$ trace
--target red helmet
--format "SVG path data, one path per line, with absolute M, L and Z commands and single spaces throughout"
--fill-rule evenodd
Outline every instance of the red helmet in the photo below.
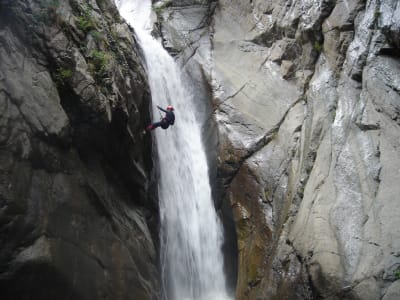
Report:
M 166 109 L 172 111 L 174 110 L 174 107 L 172 105 L 168 105 Z

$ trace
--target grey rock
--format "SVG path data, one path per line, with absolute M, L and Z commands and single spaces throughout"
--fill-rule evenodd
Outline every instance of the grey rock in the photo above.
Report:
M 281 64 L 281 72 L 282 76 L 284 79 L 288 79 L 292 74 L 293 76 L 294 66 L 293 62 L 287 60 L 283 60 Z
M 212 88 L 213 113 L 218 129 L 217 175 L 220 183 L 222 208 L 231 206 L 238 239 L 238 270 L 237 299 L 395 299 L 399 290 L 395 276 L 398 269 L 399 212 L 397 207 L 399 158 L 399 42 L 399 1 L 218 1 L 209 29 L 202 27 L 200 36 L 193 33 L 189 39 L 196 50 L 185 48 L 176 28 L 195 28 L 204 12 L 194 16 L 186 8 L 173 7 L 178 21 L 162 20 L 166 42 L 190 73 L 192 69 L 188 66 L 199 63 L 204 72 L 192 73 L 194 79 L 207 80 Z
M 60 104 L 60 100 L 57 91 L 48 71 L 44 70 L 30 57 L 25 57 L 26 48 L 17 40 L 11 38 L 12 34 L 8 28 L 0 38 L 0 58 L 2 65 L 2 90 L 8 94 L 8 99 L 17 107 L 23 117 L 34 132 L 46 135 L 55 135 L 60 136 L 68 125 L 68 119 Z M 48 107 L 48 111 L 43 111 L 40 107 Z
M 395 1 L 386 1 L 381 3 L 380 7 L 376 9 L 376 15 L 379 26 L 384 32 L 387 35 L 389 43 L 394 45 L 398 49 L 400 46 L 399 42 L 400 22 L 400 9 L 398 3 Z
M 382 299 L 385 300 L 392 300 L 397 299 L 400 295 L 400 283 L 399 281 L 395 281 L 397 282 L 392 283 L 389 287 L 384 296 Z
M 157 299 L 161 293 L 157 270 L 156 230 L 157 210 L 156 200 L 151 195 L 151 140 L 140 134 L 149 120 L 148 104 L 150 92 L 133 33 L 125 23 L 116 23 L 119 17 L 112 1 L 90 1 L 90 7 L 86 1 L 3 1 L 0 5 L 0 239 L 0 299 L 131 299 L 133 295 L 139 299 Z M 89 31 L 82 23 L 82 17 L 92 24 Z

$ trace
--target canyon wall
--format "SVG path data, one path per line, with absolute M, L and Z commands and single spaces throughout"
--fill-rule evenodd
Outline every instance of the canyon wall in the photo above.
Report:
M 399 150 L 400 66 L 400 2 L 393 0 L 384 0 L 254 1 L 175 1 L 156 2 L 160 35 L 165 46 L 192 78 L 192 91 L 203 105 L 204 137 L 208 147 L 213 179 L 219 200 L 217 205 L 225 215 L 229 230 L 229 211 L 231 207 L 237 236 L 238 258 L 236 299 L 398 299 L 400 295 L 400 260 L 398 251 L 400 238 L 400 209 L 398 205 L 400 158 Z M 231 234 L 227 242 L 234 246 Z
M 223 218 L 227 234 L 224 248 L 229 282 L 239 299 L 400 299 L 400 209 L 398 205 L 400 161 L 399 146 L 400 76 L 400 4 L 395 0 L 244 1 L 175 0 L 153 2 L 158 18 L 157 34 L 186 73 L 185 83 L 198 101 L 198 119 L 202 123 L 216 205 Z M 0 215 L 0 297 L 6 299 L 158 299 L 160 286 L 157 269 L 157 204 L 151 182 L 151 137 L 140 133 L 149 120 L 149 90 L 140 52 L 131 30 L 119 17 L 114 5 L 108 0 L 59 0 L 21 1 L 3 0 L 0 4 Z
M 0 299 L 139 299 L 158 299 L 160 286 L 157 269 L 156 230 L 158 210 L 151 193 L 151 141 L 149 136 L 143 136 L 141 132 L 149 120 L 150 93 L 139 50 L 132 31 L 121 19 L 113 3 L 107 0 L 75 0 L 65 1 L 51 0 L 29 1 L 2 0 L 0 4 L 0 284 Z

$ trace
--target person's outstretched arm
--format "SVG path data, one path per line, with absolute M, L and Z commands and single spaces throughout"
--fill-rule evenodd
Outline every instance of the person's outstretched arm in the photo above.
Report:
M 157 104 L 157 108 L 166 113 L 168 111 L 166 110 L 165 110 L 159 106 Z

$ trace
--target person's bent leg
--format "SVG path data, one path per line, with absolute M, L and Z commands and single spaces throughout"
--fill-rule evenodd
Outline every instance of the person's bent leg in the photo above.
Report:
M 148 125 L 146 129 L 149 131 L 154 130 L 156 128 L 161 126 L 161 122 L 155 122 L 152 124 Z

